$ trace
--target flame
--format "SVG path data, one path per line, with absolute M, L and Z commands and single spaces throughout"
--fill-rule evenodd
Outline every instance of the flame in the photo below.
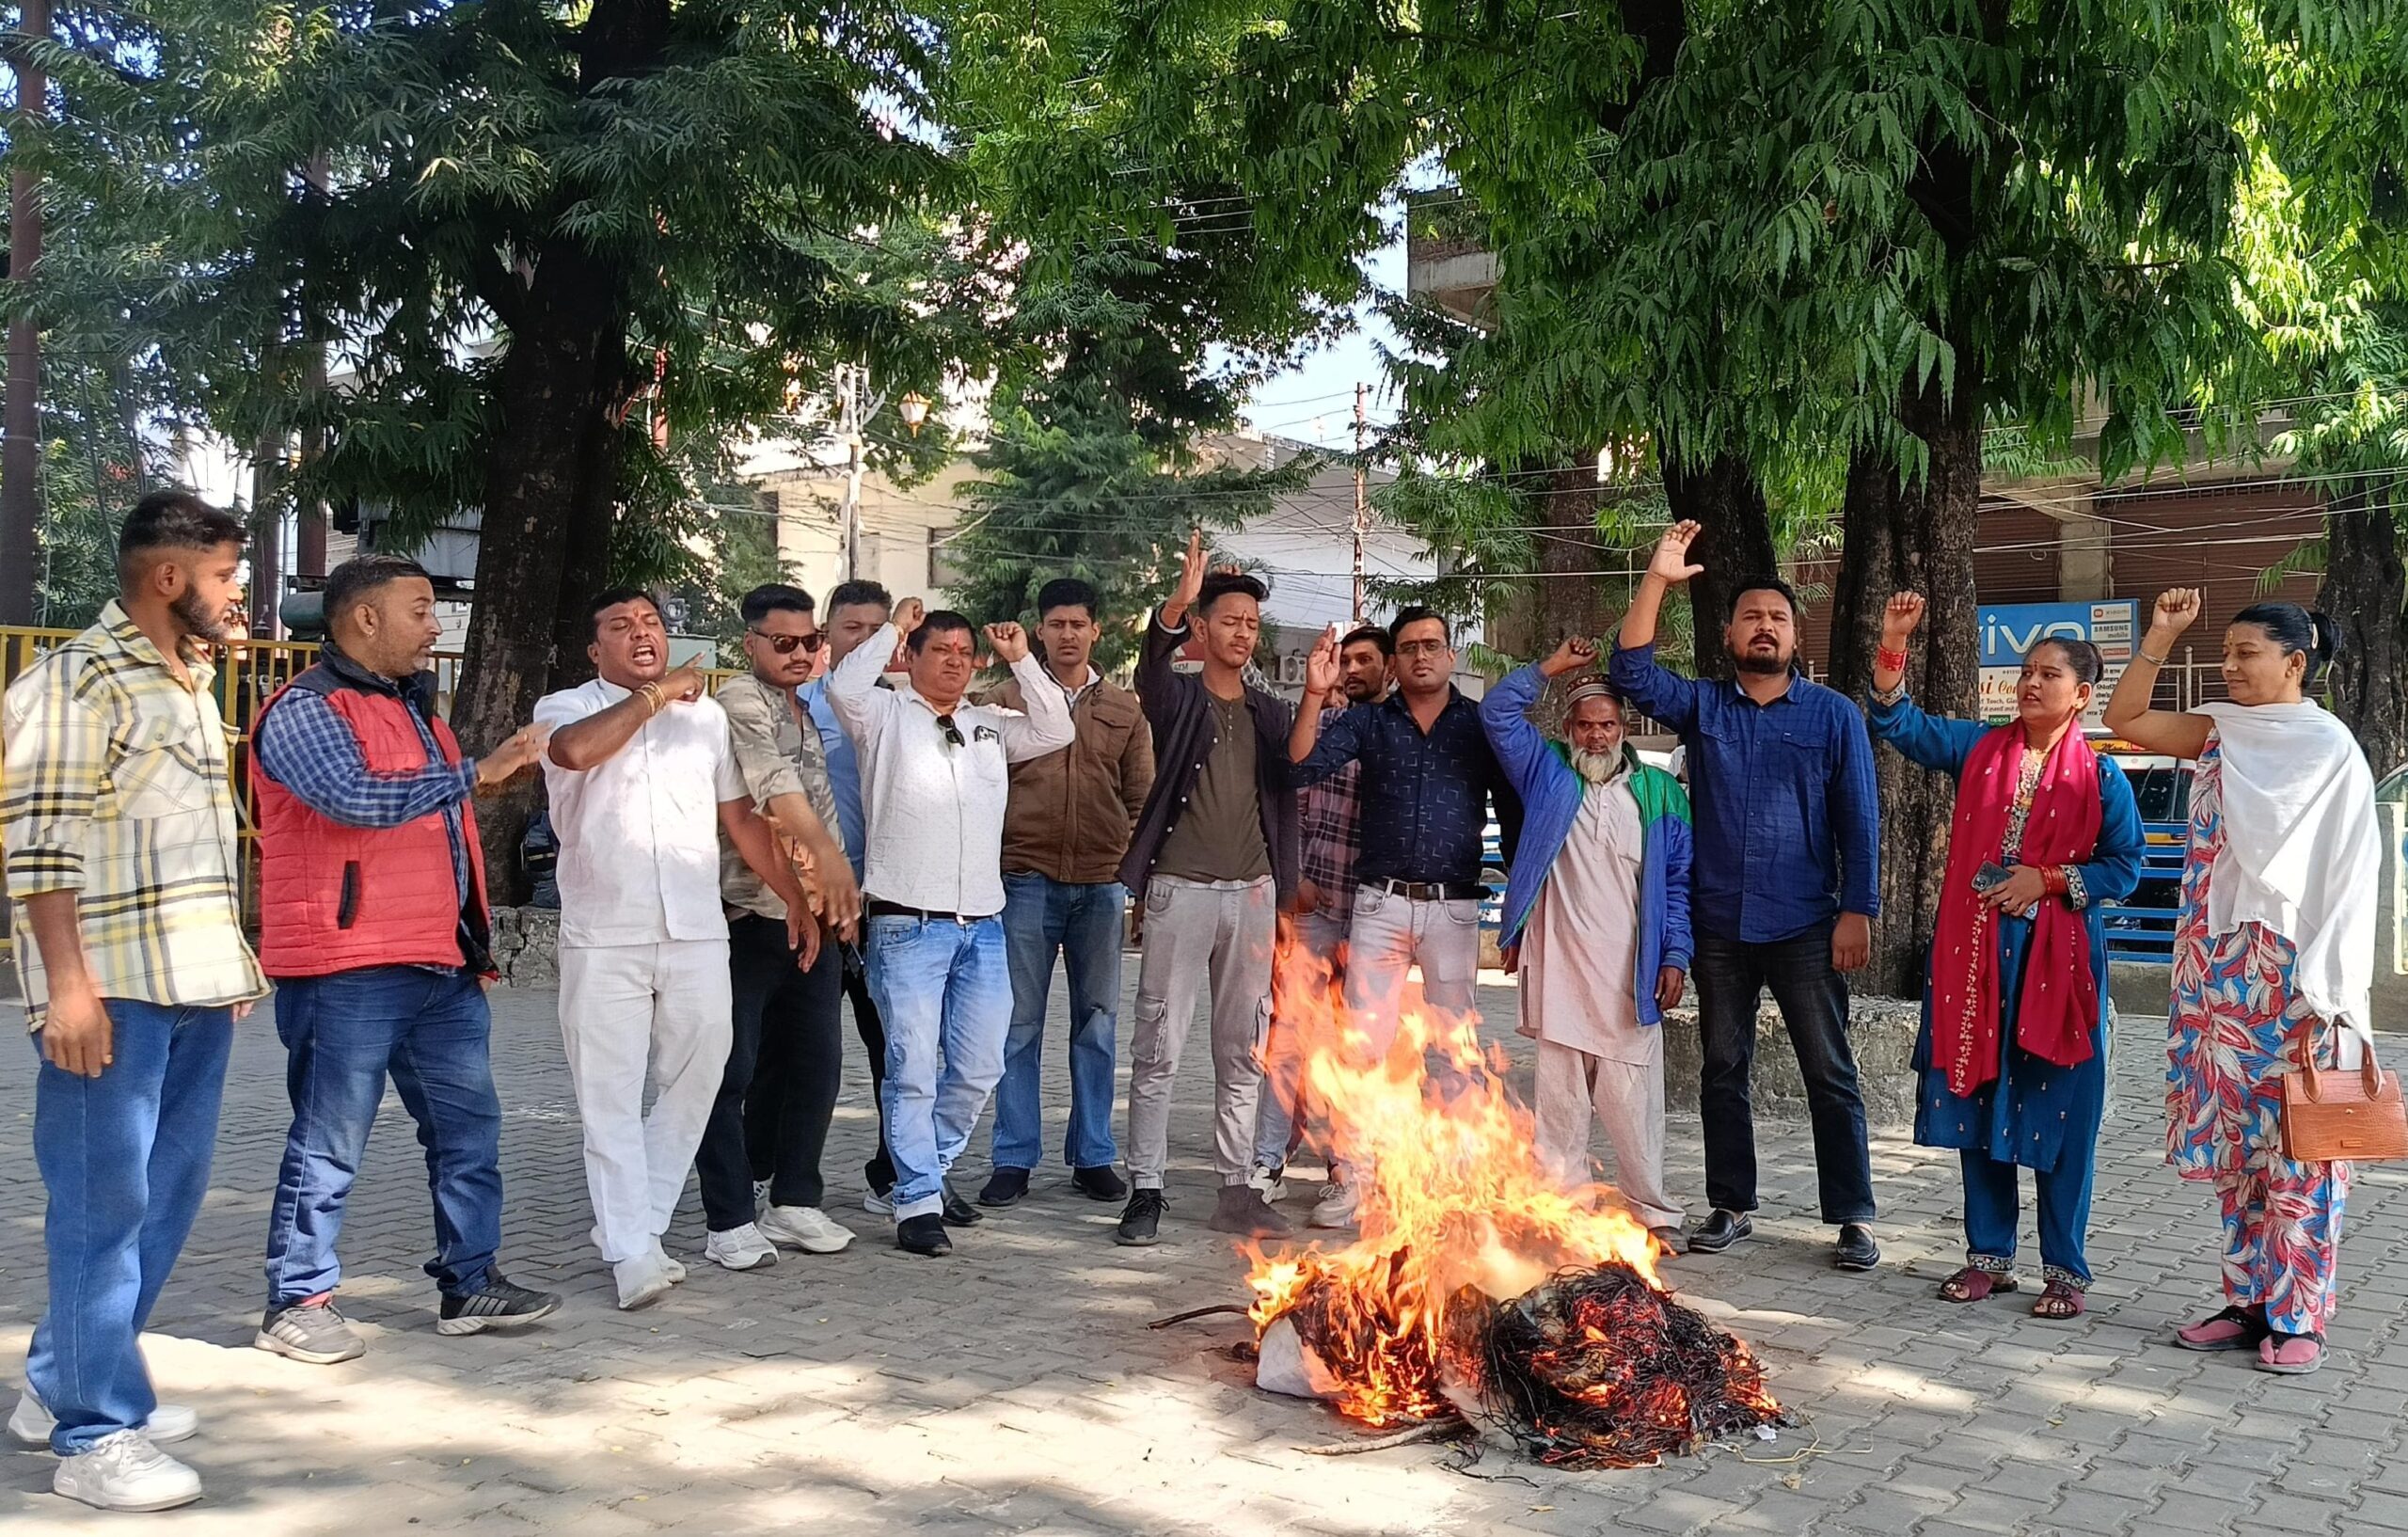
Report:
M 1348 1164 L 1359 1192 L 1358 1238 L 1342 1248 L 1252 1257 L 1250 1316 L 1259 1333 L 1291 1312 L 1311 1322 L 1314 1350 L 1338 1379 L 1335 1405 L 1350 1417 L 1377 1427 L 1449 1414 L 1436 1371 L 1452 1301 L 1468 1287 L 1497 1301 L 1522 1296 L 1562 1269 L 1619 1261 L 1657 1288 L 1655 1240 L 1606 1185 L 1562 1188 L 1537 1157 L 1533 1117 L 1506 1091 L 1504 1054 L 1481 1047 L 1475 1020 L 1430 1008 L 1411 990 L 1402 1004 L 1396 1038 L 1385 1054 L 1334 999 L 1327 966 L 1301 946 L 1282 944 L 1277 965 L 1281 1024 L 1302 1030 L 1309 1123 Z M 1424 1071 L 1434 1054 L 1443 1067 Z

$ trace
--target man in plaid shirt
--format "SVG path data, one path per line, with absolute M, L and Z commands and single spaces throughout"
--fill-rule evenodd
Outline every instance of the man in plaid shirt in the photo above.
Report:
M 18 963 L 40 1061 L 33 1144 L 45 1189 L 49 1303 L 30 1343 L 26 1391 L 8 1420 L 11 1433 L 56 1450 L 55 1493 L 103 1509 L 160 1510 L 199 1498 L 199 1477 L 156 1447 L 195 1434 L 194 1412 L 156 1402 L 136 1340 L 196 1216 L 206 1187 L 233 1025 L 267 988 L 240 927 L 239 859 L 223 723 L 202 647 L 222 642 L 240 594 L 245 527 L 185 491 L 146 496 L 124 523 L 119 553 L 119 595 L 89 628 L 55 650 L 8 689 L 0 727 L 8 769 L 0 823 Z
M 1268 1203 L 1278 1200 L 1286 1161 L 1302 1136 L 1307 1031 L 1316 1017 L 1337 1017 L 1344 971 L 1344 944 L 1352 915 L 1358 838 L 1360 765 L 1352 764 L 1300 792 L 1301 880 L 1288 940 L 1326 969 L 1329 1000 L 1322 1010 L 1301 1010 L 1281 994 L 1292 968 L 1285 963 L 1275 968 L 1274 1020 L 1265 1050 L 1265 1090 L 1259 1101 L 1253 1170 L 1248 1181 Z M 1391 641 L 1386 628 L 1364 625 L 1346 636 L 1340 643 L 1341 684 L 1348 705 L 1324 710 L 1325 718 L 1355 704 L 1379 703 L 1389 689 Z

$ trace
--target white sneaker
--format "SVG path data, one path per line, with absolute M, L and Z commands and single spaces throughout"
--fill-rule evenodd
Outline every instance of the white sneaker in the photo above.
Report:
M 6 1425 L 8 1434 L 25 1447 L 47 1450 L 55 1418 L 28 1386 L 24 1388 Z M 154 1444 L 170 1444 L 189 1439 L 198 1432 L 198 1412 L 187 1406 L 159 1402 L 142 1430 Z
M 891 1196 L 872 1191 L 864 1194 L 863 1204 L 864 1211 L 875 1215 L 893 1216 L 895 1209 Z
M 847 1248 L 856 1236 L 853 1231 L 832 1221 L 820 1209 L 813 1207 L 772 1206 L 766 1209 L 755 1225 L 761 1236 L 773 1244 L 784 1244 L 813 1254 L 833 1254 Z
M 202 1484 L 197 1472 L 162 1451 L 139 1430 L 124 1430 L 103 1437 L 83 1452 L 59 1459 L 52 1482 L 55 1494 L 99 1509 L 127 1512 L 163 1511 L 190 1503 L 201 1497 Z
M 755 1180 L 752 1183 L 753 1202 L 757 1208 L 766 1208 L 769 1203 L 770 1180 Z
M 682 1262 L 667 1253 L 657 1238 L 653 1241 L 653 1256 L 673 1286 L 683 1283 L 688 1278 L 688 1269 Z
M 752 1222 L 733 1229 L 709 1232 L 704 1252 L 705 1259 L 732 1271 L 749 1271 L 774 1265 L 778 1252 Z
M 1256 1163 L 1246 1180 L 1247 1186 L 1257 1191 L 1265 1205 L 1277 1204 L 1283 1192 L 1283 1169 L 1260 1163 Z
M 650 1305 L 668 1293 L 673 1282 L 656 1253 L 645 1253 L 612 1265 L 620 1310 L 634 1310 Z
M 1359 1197 L 1354 1187 L 1348 1183 L 1331 1182 L 1322 1186 L 1319 1200 L 1309 1217 L 1308 1226 L 1317 1228 L 1348 1228 L 1355 1225 Z

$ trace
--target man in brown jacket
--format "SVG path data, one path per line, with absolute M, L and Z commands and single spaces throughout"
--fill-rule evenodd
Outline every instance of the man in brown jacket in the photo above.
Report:
M 1058 578 L 1039 591 L 1038 638 L 1047 673 L 1069 701 L 1077 737 L 1069 748 L 1012 766 L 1003 848 L 1006 945 L 1015 998 L 1003 1077 L 996 1090 L 991 1177 L 977 1197 L 979 1205 L 1005 1208 L 1023 1198 L 1043 1149 L 1039 1085 L 1045 1013 L 1057 952 L 1066 958 L 1071 1020 L 1069 1047 L 1071 1102 L 1063 1152 L 1076 1189 L 1096 1200 L 1117 1201 L 1126 1196 L 1111 1127 L 1126 891 L 1117 875 L 1155 776 L 1151 736 L 1135 695 L 1101 678 L 1088 659 L 1100 633 L 1097 594 L 1083 580 Z M 1011 679 L 982 701 L 1023 710 L 1021 684 Z

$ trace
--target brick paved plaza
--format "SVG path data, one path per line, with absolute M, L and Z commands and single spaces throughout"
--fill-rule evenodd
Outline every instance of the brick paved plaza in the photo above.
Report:
M 0 1529 L 31 1532 L 165 1528 L 260 1537 L 304 1533 L 756 1531 L 1099 1534 L 1487 1532 L 2099 1533 L 2186 1537 L 2229 1532 L 2408 1533 L 2408 1464 L 2402 1464 L 2408 1214 L 2394 1168 L 2362 1171 L 2351 1205 L 2334 1361 L 2319 1377 L 2285 1380 L 2162 1344 L 2168 1325 L 2214 1307 L 2212 1195 L 2181 1186 L 2161 1162 L 2160 1038 L 2145 1017 L 2124 1031 L 2099 1177 L 2090 1316 L 2067 1326 L 2028 1317 L 2029 1295 L 1951 1308 L 1931 1293 L 1957 1260 L 1954 1157 L 1877 1138 L 1885 1266 L 1870 1278 L 1830 1271 L 1802 1127 L 1769 1130 L 1759 1237 L 1728 1254 L 1668 1266 L 1686 1296 L 1753 1342 L 1805 1430 L 1650 1470 L 1558 1475 L 1492 1450 L 1465 1474 L 1446 1449 L 1420 1445 L 1330 1461 L 1298 1450 L 1354 1434 L 1319 1405 L 1264 1395 L 1223 1351 L 1245 1332 L 1232 1317 L 1149 1333 L 1148 1319 L 1241 1297 L 1242 1263 L 1198 1223 L 1209 1202 L 1202 1054 L 1184 1068 L 1165 1244 L 1149 1252 L 1111 1244 L 1113 1211 L 1071 1195 L 1058 1171 L 1041 1173 L 1032 1201 L 961 1235 L 949 1260 L 907 1258 L 857 1205 L 871 1120 L 855 1041 L 831 1162 L 831 1212 L 863 1234 L 850 1252 L 738 1276 L 705 1266 L 693 1198 L 669 1242 L 693 1277 L 654 1309 L 621 1315 L 589 1244 L 576 1124 L 548 992 L 501 991 L 495 996 L 510 1209 L 504 1261 L 514 1278 L 569 1294 L 551 1324 L 518 1335 L 446 1339 L 434 1334 L 423 1171 L 406 1118 L 389 1097 L 345 1230 L 343 1304 L 372 1342 L 366 1359 L 316 1369 L 254 1351 L 265 1214 L 285 1124 L 281 1053 L 263 1013 L 240 1033 L 211 1196 L 147 1345 L 163 1395 L 200 1409 L 203 1434 L 178 1450 L 208 1482 L 204 1503 L 160 1518 L 102 1515 L 52 1497 L 48 1454 L 7 1453 Z M 11 1381 L 40 1301 L 40 1193 L 30 1152 L 30 1055 L 0 1078 L 0 1371 Z M 1700 1197 L 1698 1137 L 1675 1124 L 1673 1189 Z M 1491 1034 L 1510 1041 L 1511 990 L 1487 989 Z M 1063 1088 L 1057 1059 L 1047 1092 L 1058 1121 Z M 984 1126 L 966 1175 L 983 1180 Z

